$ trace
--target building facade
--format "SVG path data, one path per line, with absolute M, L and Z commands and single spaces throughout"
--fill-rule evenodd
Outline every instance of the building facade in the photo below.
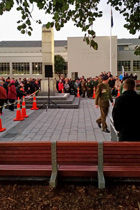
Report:
M 124 66 L 124 70 L 129 74 L 137 74 L 140 80 L 140 55 L 138 56 L 137 57 L 134 53 L 135 49 L 136 46 L 140 45 L 140 39 L 118 39 L 118 43 L 117 44 L 118 48 L 117 52 L 117 64 L 118 74 L 120 74 L 122 70 L 122 66 Z
M 68 64 L 68 77 L 71 78 L 73 73 L 77 72 L 78 76 L 93 77 L 100 74 L 103 71 L 110 71 L 110 44 L 109 37 L 97 37 L 96 40 L 98 43 L 99 47 L 98 51 L 96 51 L 87 46 L 82 37 L 73 37 L 63 41 L 54 41 L 54 55 L 61 55 L 65 60 Z M 39 78 L 43 79 L 42 70 L 43 67 L 42 62 L 42 41 L 0 41 L 0 75 L 6 78 L 10 75 L 10 78 Z M 132 74 L 136 73 L 138 75 L 138 79 L 140 79 L 140 56 L 134 55 L 135 47 L 140 44 L 140 39 L 117 39 L 117 37 L 112 37 L 112 62 L 111 71 L 114 76 L 122 74 L 122 66 L 124 66 L 125 71 Z
M 98 50 L 95 50 L 84 42 L 82 37 L 78 37 L 68 38 L 68 77 L 72 77 L 75 71 L 76 72 L 77 72 L 79 77 L 83 76 L 87 77 L 86 78 L 91 76 L 92 77 L 98 76 L 101 72 L 105 71 L 106 72 L 111 71 L 112 75 L 117 75 L 117 37 L 113 36 L 111 39 L 111 54 L 110 51 L 110 37 L 106 36 L 107 37 L 96 37 L 95 40 L 98 44 Z M 110 63 L 110 57 L 111 59 L 111 66 Z

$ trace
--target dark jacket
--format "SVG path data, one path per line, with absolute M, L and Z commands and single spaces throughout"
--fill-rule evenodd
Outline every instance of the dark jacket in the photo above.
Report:
M 7 99 L 7 94 L 6 89 L 2 86 L 0 84 L 0 99 Z
M 115 104 L 112 111 L 113 121 L 114 119 L 114 125 L 117 131 L 119 131 L 119 140 L 122 141 L 140 141 L 140 126 L 139 122 L 140 118 L 140 95 L 138 95 L 135 91 L 131 90 L 127 90 L 129 91 L 125 91 L 120 97 L 116 98 Z
M 16 89 L 14 84 L 11 84 L 8 88 L 8 99 L 13 99 L 13 100 L 17 99 L 17 94 Z

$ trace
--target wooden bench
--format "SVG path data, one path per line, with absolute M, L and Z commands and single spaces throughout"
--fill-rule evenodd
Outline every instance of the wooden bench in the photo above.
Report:
M 140 177 L 140 142 L 77 142 L 72 142 L 30 142 L 4 143 L 6 142 L 0 143 L 0 176 L 6 177 L 11 176 L 40 176 L 48 176 L 50 179 L 50 185 L 54 188 L 57 184 L 57 178 L 62 177 L 85 177 L 98 178 L 98 188 L 100 189 L 105 188 L 105 178 L 108 177 Z
M 50 176 L 50 185 L 54 188 L 57 184 L 57 177 L 63 176 L 70 177 L 97 177 L 98 165 L 98 143 L 96 142 L 36 142 L 23 142 L 11 143 L 13 142 L 8 143 L 2 142 L 4 143 L 0 143 L 0 176 L 6 177 L 16 177 L 20 176 L 24 177 L 29 176 L 45 176 L 43 177 Z
M 30 176 L 51 176 L 52 167 L 51 162 L 51 143 L 49 142 L 42 143 L 30 142 L 20 142 L 16 143 L 8 142 L 10 143 L 2 142 L 0 144 L 0 176 L 6 177 L 7 176 Z
M 51 184 L 54 188 L 55 187 L 57 182 L 57 176 L 60 177 L 96 177 L 97 179 L 98 165 L 98 142 L 56 142 L 52 143 L 52 149 L 54 152 L 54 157 L 52 162 L 53 166 L 53 173 L 54 175 L 52 180 L 51 178 Z
M 99 164 L 100 171 L 102 178 L 102 180 L 107 177 L 125 177 L 129 178 L 136 177 L 140 177 L 140 142 L 102 142 L 104 143 L 99 143 L 100 153 L 98 153 L 102 159 Z M 101 188 L 104 188 L 105 186 L 105 179 L 104 181 L 104 185 L 101 186 Z

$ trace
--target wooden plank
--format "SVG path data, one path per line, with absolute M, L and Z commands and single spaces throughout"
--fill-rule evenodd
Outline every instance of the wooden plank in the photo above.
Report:
M 59 141 L 57 143 L 57 147 L 62 146 L 60 147 L 65 146 L 74 146 L 75 147 L 80 145 L 81 146 L 90 146 L 88 145 L 93 146 L 91 145 L 96 146 L 98 147 L 98 142 L 94 142 L 80 141 L 77 142 L 73 141 L 61 141 L 63 142 Z
M 140 167 L 134 166 L 128 166 L 130 167 L 124 166 L 123 167 L 121 166 L 117 167 L 113 166 L 112 167 L 108 166 L 104 166 L 104 175 L 107 177 L 140 177 Z
M 132 155 L 135 153 L 136 155 L 140 155 L 140 150 L 112 150 L 114 151 L 110 150 L 104 150 L 104 154 L 105 156 L 110 155 L 114 156 L 112 155 L 116 156 L 114 155 L 120 155 L 118 154 L 123 155 L 129 154 Z
M 0 170 L 18 170 L 16 169 L 21 170 L 51 170 L 51 165 L 0 165 Z
M 83 178 L 87 177 L 91 177 L 91 178 L 95 177 L 96 179 L 97 175 L 97 171 L 96 170 L 94 171 L 76 171 L 72 170 L 74 171 L 59 171 L 58 174 L 58 178 L 59 176 L 62 177 L 85 177 Z
M 125 142 L 127 141 L 123 142 L 109 142 L 105 141 L 107 142 L 103 142 L 104 149 L 106 147 L 127 147 L 125 148 L 129 147 L 133 147 L 132 146 L 136 147 L 140 147 L 140 142 Z
M 23 142 L 19 141 L 21 142 L 0 142 L 0 147 L 4 147 L 7 146 L 5 147 L 10 146 L 11 147 L 20 146 L 25 147 L 32 146 L 36 147 L 41 146 L 41 147 L 46 145 L 47 146 L 51 146 L 51 142 L 45 142 L 41 141 L 43 142 L 37 141 L 27 142 Z
M 83 166 L 79 165 L 61 165 L 60 167 L 59 165 L 58 171 L 75 171 L 73 170 L 78 171 L 97 171 L 97 166 L 90 166 L 84 165 L 86 166 L 81 165 Z

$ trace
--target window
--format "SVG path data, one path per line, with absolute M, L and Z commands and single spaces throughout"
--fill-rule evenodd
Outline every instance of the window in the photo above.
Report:
M 129 49 L 128 45 L 119 45 L 118 47 L 118 51 L 124 51 L 129 50 Z
M 118 71 L 122 71 L 122 66 L 124 66 L 124 70 L 126 71 L 130 71 L 130 63 L 132 62 L 128 61 L 118 61 Z
M 42 74 L 42 63 L 32 63 L 32 74 L 38 74 L 36 75 Z
M 29 74 L 29 63 L 12 63 L 12 73 L 15 74 Z
M 8 63 L 0 63 L 0 75 L 9 75 L 10 73 L 10 64 Z
M 140 71 L 140 61 L 133 61 L 133 71 Z

